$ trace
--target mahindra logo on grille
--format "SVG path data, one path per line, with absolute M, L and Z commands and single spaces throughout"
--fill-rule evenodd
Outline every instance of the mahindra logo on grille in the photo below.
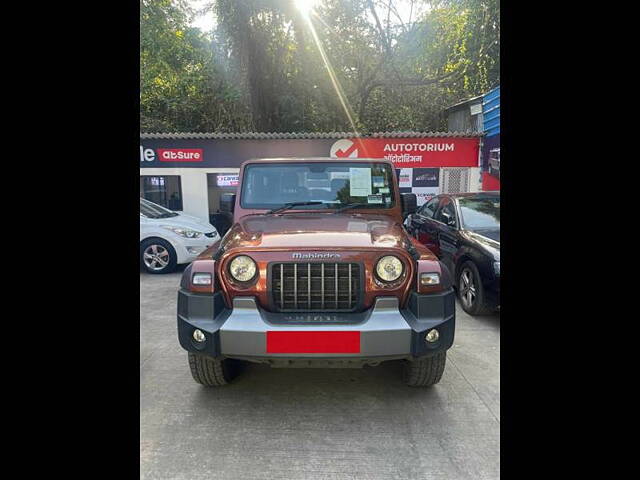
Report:
M 306 259 L 304 260 L 313 259 L 323 259 L 321 260 L 330 259 L 340 259 L 342 255 L 335 253 L 293 253 L 292 256 L 293 259 Z

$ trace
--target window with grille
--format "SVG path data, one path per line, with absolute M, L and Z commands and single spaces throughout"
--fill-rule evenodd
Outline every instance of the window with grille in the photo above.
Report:
M 463 193 L 469 191 L 469 168 L 442 168 L 442 191 L 439 193 Z

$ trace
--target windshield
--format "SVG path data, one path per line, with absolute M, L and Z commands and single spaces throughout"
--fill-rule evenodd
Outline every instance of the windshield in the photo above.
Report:
M 178 216 L 178 214 L 161 206 L 140 197 L 140 214 L 144 215 L 145 217 L 154 219 L 161 218 L 167 218 L 171 217 Z
M 388 164 L 378 163 L 355 163 L 342 161 L 338 162 L 248 165 L 244 171 L 241 201 L 242 208 L 274 209 L 291 202 L 321 202 L 317 204 L 296 206 L 295 209 L 336 209 L 348 204 L 356 204 L 356 208 L 376 208 L 388 209 L 394 206 L 394 190 L 392 170 Z
M 483 197 L 465 197 L 459 198 L 459 202 L 463 223 L 465 228 L 471 230 L 493 229 L 500 228 L 500 196 L 485 196 Z

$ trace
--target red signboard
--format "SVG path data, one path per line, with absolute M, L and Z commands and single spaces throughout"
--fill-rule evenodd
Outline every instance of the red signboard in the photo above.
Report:
M 161 148 L 157 149 L 160 162 L 203 162 L 203 149 L 164 149 Z
M 500 180 L 487 172 L 483 172 L 482 177 L 482 191 L 500 191 Z
M 330 153 L 331 157 L 342 158 L 384 158 L 392 161 L 397 168 L 453 167 L 478 167 L 479 138 L 463 138 L 435 137 L 433 138 L 384 138 L 342 139 L 338 140 L 332 145 Z

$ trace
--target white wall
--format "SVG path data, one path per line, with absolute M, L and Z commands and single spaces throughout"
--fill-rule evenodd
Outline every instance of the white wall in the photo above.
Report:
M 481 168 L 471 167 L 469 170 L 469 192 L 479 192 L 480 190 Z
M 239 173 L 239 168 L 140 168 L 140 175 L 151 176 L 176 175 L 180 176 L 183 205 L 183 212 L 187 214 L 192 215 L 206 221 L 209 221 L 208 187 L 207 180 L 207 173 Z

